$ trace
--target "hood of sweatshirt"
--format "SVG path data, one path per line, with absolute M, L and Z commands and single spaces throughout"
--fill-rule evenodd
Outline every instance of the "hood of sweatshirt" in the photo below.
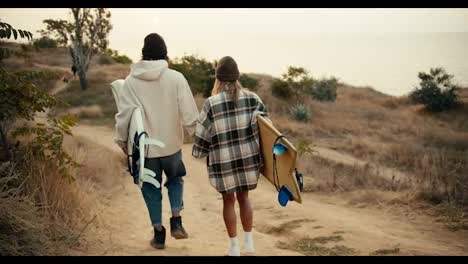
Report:
M 159 79 L 159 76 L 160 78 L 162 72 L 168 68 L 168 62 L 165 60 L 160 60 L 152 61 L 142 60 L 138 62 L 131 65 L 130 75 L 138 79 L 149 81 L 153 81 Z

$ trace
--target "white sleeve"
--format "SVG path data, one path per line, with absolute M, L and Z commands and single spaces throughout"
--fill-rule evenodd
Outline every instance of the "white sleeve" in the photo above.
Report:
M 137 106 L 133 99 L 133 98 L 128 89 L 127 80 L 121 90 L 120 103 L 120 110 L 115 116 L 114 142 L 120 146 L 124 146 L 128 139 L 128 131 L 129 125 L 133 111 Z
M 195 129 L 197 120 L 198 120 L 199 112 L 197 107 L 192 93 L 188 83 L 183 75 L 179 82 L 178 87 L 178 107 L 181 118 L 183 125 L 191 136 L 195 133 Z

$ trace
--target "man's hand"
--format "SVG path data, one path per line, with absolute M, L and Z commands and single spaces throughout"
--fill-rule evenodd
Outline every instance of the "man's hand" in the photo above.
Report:
M 121 146 L 121 148 L 125 155 L 128 155 L 127 148 L 127 146 Z
M 125 155 L 128 155 L 127 148 L 127 142 L 119 141 L 117 141 L 118 146 L 121 148 Z

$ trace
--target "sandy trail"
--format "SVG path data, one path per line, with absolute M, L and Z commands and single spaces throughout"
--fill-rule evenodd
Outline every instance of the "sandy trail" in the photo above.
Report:
M 358 255 L 367 255 L 376 250 L 398 247 L 402 255 L 468 255 L 468 237 L 466 231 L 450 232 L 441 224 L 428 217 L 417 215 L 411 219 L 388 211 L 366 208 L 356 208 L 335 197 L 308 193 L 303 193 L 303 204 L 291 203 L 282 208 L 276 200 L 276 189 L 261 177 L 258 188 L 250 193 L 254 209 L 254 235 L 256 250 L 255 255 L 299 255 L 297 252 L 278 248 L 277 243 L 292 241 L 305 237 L 329 236 L 339 231 L 344 240 L 336 243 L 330 242 L 326 246 L 343 245 L 358 251 Z M 147 211 L 140 191 L 122 167 L 122 174 L 115 177 L 127 177 L 123 186 L 112 194 L 100 216 L 105 221 L 96 234 L 106 241 L 107 250 L 89 250 L 79 254 L 94 255 L 205 255 L 219 256 L 224 254 L 228 244 L 227 236 L 222 218 L 222 203 L 220 195 L 209 185 L 204 162 L 191 157 L 191 145 L 186 144 L 182 149 L 183 157 L 188 173 L 185 178 L 184 200 L 185 208 L 182 213 L 185 226 L 190 239 L 176 240 L 168 235 L 165 250 L 155 250 L 148 244 L 153 234 Z M 116 151 L 120 151 L 112 141 L 112 128 L 80 125 L 74 128 L 74 134 L 88 139 Z M 168 229 L 170 213 L 167 191 L 164 188 L 163 203 L 163 223 Z M 287 227 L 284 233 L 276 234 L 270 231 L 270 227 L 277 227 L 283 224 Z M 288 223 L 295 220 L 305 220 L 297 227 L 288 229 Z M 238 219 L 238 232 L 242 239 L 242 230 Z

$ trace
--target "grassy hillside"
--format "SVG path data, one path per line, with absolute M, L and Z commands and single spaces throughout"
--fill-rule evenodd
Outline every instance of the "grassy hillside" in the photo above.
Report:
M 117 108 L 110 87 L 110 83 L 117 79 L 122 79 L 126 77 L 129 71 L 128 65 L 115 64 L 114 65 L 104 66 L 96 65 L 90 70 L 89 77 L 89 83 L 90 87 L 86 91 L 82 91 L 79 84 L 79 80 L 75 79 L 71 80 L 66 89 L 58 93 L 58 98 L 69 104 L 62 107 L 62 111 L 77 114 L 83 122 L 98 125 L 112 125 Z

